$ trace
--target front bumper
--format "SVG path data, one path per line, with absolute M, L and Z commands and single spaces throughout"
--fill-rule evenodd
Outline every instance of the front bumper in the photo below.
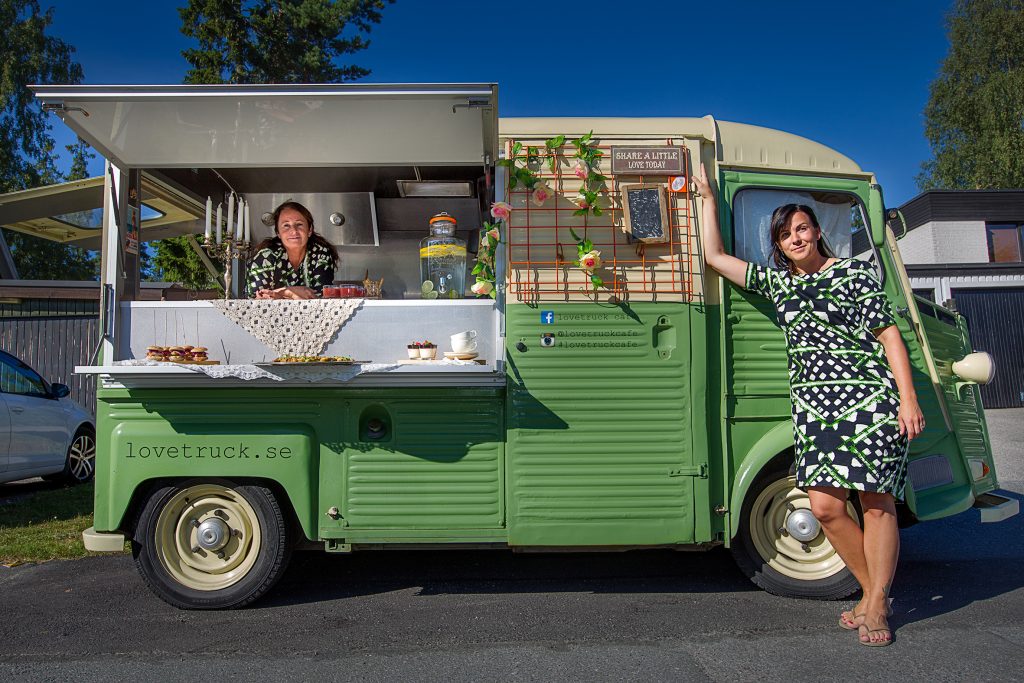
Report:
M 975 500 L 974 507 L 980 509 L 981 523 L 989 523 L 1002 521 L 1019 514 L 1019 500 L 988 492 L 980 495 Z
M 86 550 L 94 552 L 123 552 L 126 539 L 124 534 L 117 532 L 96 532 L 94 527 L 89 527 L 82 533 L 83 541 Z

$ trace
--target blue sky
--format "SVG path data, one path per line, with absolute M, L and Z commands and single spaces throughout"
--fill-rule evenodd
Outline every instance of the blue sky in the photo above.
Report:
M 401 0 L 385 9 L 383 21 L 372 30 L 371 47 L 350 60 L 372 70 L 367 82 L 498 82 L 501 115 L 713 116 L 795 132 L 839 150 L 878 175 L 890 206 L 902 204 L 918 193 L 914 177 L 930 154 L 923 132 L 928 88 L 949 48 L 943 21 L 952 0 L 866 0 L 856 3 L 799 0 L 770 3 L 748 0 L 700 4 L 674 1 L 631 3 L 602 0 L 537 3 Z M 180 32 L 177 3 L 62 0 L 48 4 L 54 8 L 53 33 L 76 47 L 88 83 L 179 83 L 188 67 L 180 52 L 191 44 Z M 55 134 L 63 126 L 54 118 Z M 102 171 L 99 159 L 92 170 Z

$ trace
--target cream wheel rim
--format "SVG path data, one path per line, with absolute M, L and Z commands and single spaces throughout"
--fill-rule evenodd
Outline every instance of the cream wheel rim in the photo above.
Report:
M 237 583 L 248 574 L 258 557 L 262 542 L 258 518 L 252 506 L 238 493 L 230 488 L 218 485 L 206 484 L 190 487 L 174 495 L 163 507 L 156 521 L 155 540 L 158 557 L 165 570 L 179 583 L 194 590 L 205 591 L 221 590 Z M 200 539 L 200 531 L 211 526 L 225 531 L 223 541 L 213 548 L 207 539 Z
M 805 542 L 795 539 L 787 530 L 787 521 L 790 515 L 799 511 L 802 516 L 810 511 L 809 499 L 806 493 L 796 487 L 795 477 L 779 478 L 767 486 L 754 501 L 748 521 L 751 539 L 758 554 L 769 566 L 785 576 L 803 581 L 825 579 L 835 575 L 846 567 L 820 528 L 815 537 Z M 847 502 L 847 512 L 856 520 L 856 513 L 851 504 Z

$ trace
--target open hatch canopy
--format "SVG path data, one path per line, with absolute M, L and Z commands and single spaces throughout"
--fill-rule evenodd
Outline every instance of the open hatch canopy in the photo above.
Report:
M 423 165 L 476 165 L 497 159 L 497 86 L 493 84 L 363 84 L 355 85 L 189 85 L 73 86 L 39 85 L 31 86 L 44 109 L 56 113 L 70 128 L 104 156 L 122 168 L 336 166 Z

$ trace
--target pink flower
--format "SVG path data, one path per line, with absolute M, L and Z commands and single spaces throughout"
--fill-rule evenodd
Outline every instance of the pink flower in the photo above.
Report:
M 500 240 L 500 235 L 499 230 L 496 226 L 486 233 L 486 236 L 492 237 L 496 240 Z
M 591 250 L 591 251 L 579 257 L 580 268 L 587 271 L 592 271 L 601 267 L 602 263 L 600 256 L 600 251 L 596 250 Z
M 585 180 L 588 176 L 590 171 L 588 165 L 582 160 L 578 160 L 576 164 L 574 169 L 574 173 L 578 179 Z
M 483 280 L 478 280 L 471 286 L 471 290 L 474 294 L 482 296 L 490 294 L 494 290 L 494 285 L 490 282 Z
M 510 217 L 512 206 L 505 202 L 494 202 L 491 207 L 491 216 L 497 220 L 502 220 L 507 221 Z
M 582 209 L 587 209 L 591 207 L 584 195 L 580 194 L 571 200 L 578 206 L 578 207 Z
M 537 185 L 533 191 L 532 198 L 533 203 L 537 206 L 542 206 L 553 194 L 552 189 L 542 182 Z

